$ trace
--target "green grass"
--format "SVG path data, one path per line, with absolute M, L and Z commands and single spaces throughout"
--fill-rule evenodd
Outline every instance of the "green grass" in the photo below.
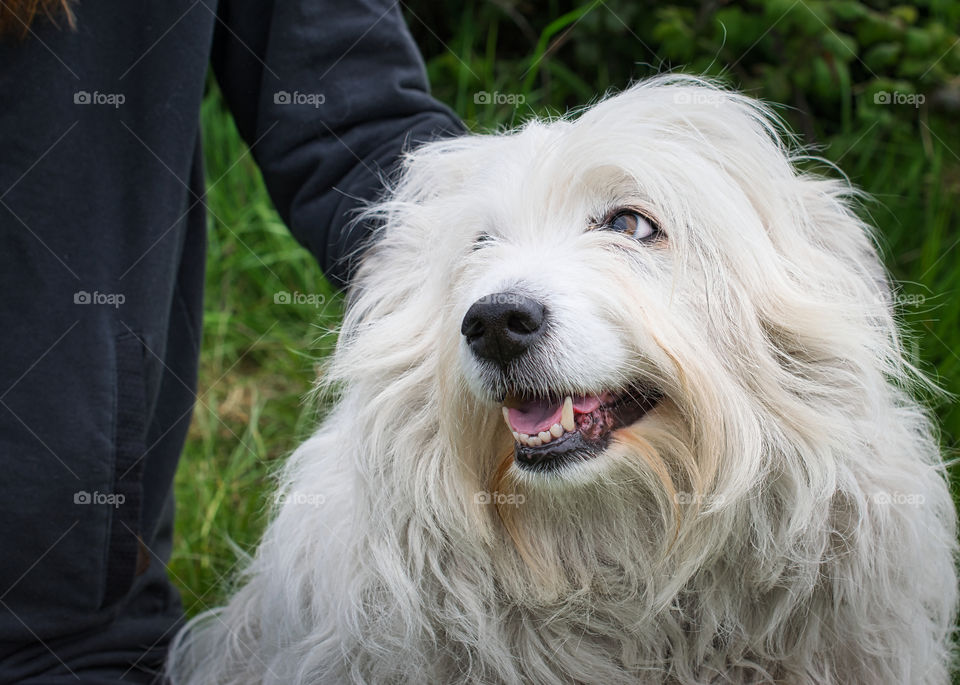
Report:
M 175 548 L 169 571 L 181 589 L 189 614 L 214 606 L 221 600 L 240 550 L 250 550 L 263 528 L 274 466 L 309 433 L 315 422 L 315 408 L 303 400 L 317 374 L 315 366 L 336 340 L 332 333 L 343 311 L 341 299 L 326 282 L 312 257 L 292 239 L 270 203 L 257 169 L 215 90 L 205 101 L 203 110 L 210 216 L 203 340 L 198 401 L 176 481 L 177 515 Z M 318 296 L 325 303 L 320 306 L 275 303 L 275 294 L 284 292 Z
M 317 409 L 304 400 L 316 375 L 316 362 L 331 350 L 343 304 L 323 278 L 311 256 L 294 242 L 273 210 L 257 170 L 214 89 L 204 103 L 203 118 L 211 215 L 199 400 L 176 482 L 177 508 L 176 542 L 170 568 L 190 614 L 222 602 L 239 550 L 252 550 L 263 528 L 276 466 L 313 428 Z M 850 109 L 863 94 L 841 82 L 835 128 L 817 137 L 824 156 L 839 163 L 854 183 L 872 193 L 876 200 L 865 209 L 880 232 L 887 264 L 902 284 L 901 311 L 924 367 L 947 391 L 960 395 L 960 214 L 960 159 L 944 141 L 960 141 L 958 125 L 941 118 L 911 122 L 859 118 Z M 559 112 L 574 103 L 584 104 L 608 88 L 627 85 L 602 60 L 589 72 L 578 68 L 576 59 L 563 53 L 565 43 L 595 2 L 552 14 L 559 19 L 528 27 L 490 4 L 467 4 L 461 17 L 448 20 L 454 25 L 446 49 L 422 23 L 430 20 L 428 3 L 416 3 L 408 20 L 427 52 L 429 72 L 437 96 L 452 106 L 476 130 L 517 123 L 532 113 Z M 960 427 L 960 406 L 943 397 L 936 406 L 947 454 L 955 456 Z M 521 107 L 477 105 L 473 94 L 481 90 L 522 94 L 526 102 Z M 324 295 L 324 307 L 275 304 L 274 294 L 281 291 Z M 637 77 L 654 72 L 641 64 L 630 73 Z M 509 33 L 511 49 L 504 52 L 500 44 Z M 710 70 L 722 73 L 722 61 Z

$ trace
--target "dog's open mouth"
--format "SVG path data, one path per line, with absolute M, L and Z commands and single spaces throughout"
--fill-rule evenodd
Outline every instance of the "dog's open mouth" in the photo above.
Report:
M 515 439 L 515 462 L 519 468 L 535 471 L 553 471 L 573 461 L 594 458 L 606 448 L 611 435 L 615 430 L 633 424 L 655 407 L 662 394 L 649 387 L 635 385 L 621 392 L 606 391 L 596 395 L 541 397 L 530 395 L 507 395 L 502 409 L 504 418 Z

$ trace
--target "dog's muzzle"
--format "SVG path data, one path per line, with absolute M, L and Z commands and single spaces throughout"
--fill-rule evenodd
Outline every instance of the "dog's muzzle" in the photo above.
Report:
M 536 392 L 524 387 L 523 380 L 514 378 L 513 387 L 503 397 L 503 417 L 515 440 L 515 462 L 520 469 L 544 472 L 557 470 L 570 463 L 595 457 L 605 450 L 614 432 L 639 420 L 656 406 L 661 396 L 656 389 L 639 382 L 616 391 L 602 390 L 594 394 L 574 394 L 561 388 Z M 498 292 L 479 298 L 468 310 L 462 322 L 461 332 L 473 355 L 480 361 L 495 365 L 503 372 L 508 371 L 543 338 L 547 325 L 547 311 L 542 303 L 515 292 Z

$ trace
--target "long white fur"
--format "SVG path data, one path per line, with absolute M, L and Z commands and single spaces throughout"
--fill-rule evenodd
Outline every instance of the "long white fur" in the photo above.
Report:
M 566 120 L 531 121 L 516 131 L 436 142 L 415 150 L 387 200 L 374 208 L 385 224 L 353 285 L 340 339 L 325 381 L 338 400 L 320 428 L 288 461 L 273 519 L 230 604 L 192 622 L 173 645 L 169 671 L 175 685 L 351 683 L 788 683 L 792 685 L 947 684 L 957 597 L 955 515 L 931 417 L 912 396 L 924 379 L 905 360 L 888 284 L 869 229 L 851 210 L 855 194 L 845 183 L 802 173 L 772 114 L 756 101 L 690 77 L 665 76 L 641 83 Z M 603 456 L 554 476 L 534 476 L 503 460 L 513 446 L 497 404 L 501 381 L 469 355 L 459 332 L 462 316 L 476 298 L 508 289 L 541 298 L 551 317 L 546 345 L 523 368 L 530 388 L 594 392 L 643 378 L 666 393 L 658 408 L 619 436 Z M 588 227 L 614 207 L 641 205 L 655 216 L 669 238 L 657 246 Z

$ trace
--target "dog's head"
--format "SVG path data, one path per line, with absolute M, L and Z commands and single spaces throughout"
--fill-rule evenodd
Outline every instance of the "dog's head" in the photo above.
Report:
M 428 145 L 414 152 L 392 197 L 378 209 L 386 220 L 383 233 L 361 270 L 347 324 L 341 369 L 366 368 L 372 395 L 390 396 L 394 404 L 370 405 L 404 428 L 400 439 L 440 441 L 436 458 L 462 464 L 483 490 L 502 492 L 506 482 L 529 491 L 642 485 L 664 511 L 691 506 L 717 509 L 730 504 L 775 470 L 816 488 L 828 482 L 840 442 L 861 439 L 850 433 L 851 417 L 868 411 L 871 384 L 883 385 L 883 370 L 897 363 L 886 281 L 866 227 L 850 211 L 847 185 L 798 172 L 768 110 L 756 101 L 691 79 L 670 77 L 643 83 L 585 110 L 578 118 L 531 123 L 507 135 L 475 136 Z

